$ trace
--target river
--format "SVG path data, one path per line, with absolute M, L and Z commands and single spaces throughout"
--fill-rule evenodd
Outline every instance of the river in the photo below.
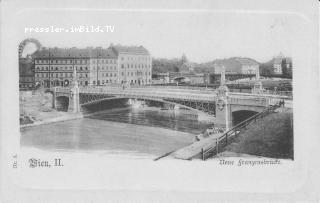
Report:
M 127 153 L 150 156 L 160 156 L 166 153 L 188 145 L 192 143 L 194 139 L 194 135 L 201 133 L 206 128 L 213 124 L 210 118 L 185 109 L 171 109 L 157 104 L 140 102 L 139 101 L 131 102 L 127 100 L 107 102 L 97 105 L 93 105 L 85 108 L 85 118 L 37 126 L 21 129 L 21 143 L 22 147 L 31 147 L 45 150 L 80 151 L 85 151 L 104 150 L 113 153 Z

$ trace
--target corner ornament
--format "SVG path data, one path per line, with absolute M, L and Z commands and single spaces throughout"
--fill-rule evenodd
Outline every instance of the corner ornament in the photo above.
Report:
M 224 109 L 225 105 L 226 105 L 224 100 L 221 98 L 219 98 L 217 102 L 217 106 L 220 111 L 222 111 Z

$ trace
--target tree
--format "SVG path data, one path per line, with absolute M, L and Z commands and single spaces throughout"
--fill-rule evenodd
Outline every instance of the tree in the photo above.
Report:
M 181 65 L 188 62 L 188 60 L 185 54 L 183 54 L 181 58 Z

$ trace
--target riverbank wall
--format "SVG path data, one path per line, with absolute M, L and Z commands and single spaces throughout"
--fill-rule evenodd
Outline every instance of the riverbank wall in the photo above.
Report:
M 20 129 L 23 128 L 31 127 L 36 126 L 48 124 L 53 123 L 67 121 L 69 120 L 80 119 L 84 117 L 81 113 L 73 114 L 75 113 L 66 113 L 65 115 L 57 117 L 45 119 L 40 121 L 36 121 L 33 123 L 20 125 Z

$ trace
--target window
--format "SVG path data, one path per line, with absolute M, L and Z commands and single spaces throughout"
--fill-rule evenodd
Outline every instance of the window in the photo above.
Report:
M 108 73 L 106 73 L 106 77 L 108 77 Z
M 121 64 L 121 68 L 123 69 L 124 68 L 124 64 Z

